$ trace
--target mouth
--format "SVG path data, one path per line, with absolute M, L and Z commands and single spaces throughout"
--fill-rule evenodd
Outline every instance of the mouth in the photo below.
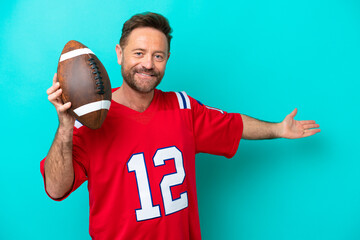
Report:
M 155 74 L 149 74 L 137 72 L 136 74 L 143 78 L 151 78 L 155 77 Z
M 140 75 L 145 76 L 155 76 L 151 74 L 139 73 Z

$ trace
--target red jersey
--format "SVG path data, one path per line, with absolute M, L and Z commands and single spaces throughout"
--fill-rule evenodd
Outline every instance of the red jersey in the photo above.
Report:
M 75 123 L 73 138 L 73 163 L 75 175 L 75 181 L 71 192 L 78 188 L 84 181 L 88 180 L 90 211 L 89 233 L 93 239 L 131 239 L 184 240 L 189 239 L 194 240 L 201 239 L 196 188 L 195 169 L 195 154 L 200 152 L 220 155 L 230 158 L 235 154 L 242 134 L 243 126 L 240 114 L 227 113 L 218 109 L 208 107 L 188 96 L 183 92 L 163 92 L 155 89 L 154 97 L 149 107 L 142 113 L 138 112 L 112 101 L 107 117 L 100 129 L 93 130 Z M 41 171 L 44 177 L 44 159 L 41 163 Z

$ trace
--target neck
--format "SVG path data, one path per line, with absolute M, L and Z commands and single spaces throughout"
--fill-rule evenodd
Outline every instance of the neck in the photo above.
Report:
M 124 81 L 122 86 L 112 94 L 112 98 L 114 101 L 134 110 L 140 112 L 144 112 L 150 105 L 154 96 L 154 90 L 148 93 L 140 93 L 134 90 L 127 85 Z

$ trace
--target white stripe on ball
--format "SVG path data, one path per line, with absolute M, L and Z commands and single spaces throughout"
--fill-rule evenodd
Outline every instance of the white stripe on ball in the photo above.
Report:
M 66 60 L 72 58 L 82 55 L 87 54 L 91 54 L 96 55 L 88 48 L 80 48 L 82 49 L 78 49 L 62 54 L 59 61 L 60 62 L 61 62 Z
M 89 113 L 103 109 L 105 109 L 109 110 L 111 102 L 108 100 L 103 100 L 95 102 L 94 102 L 87 104 L 84 105 L 75 109 L 74 110 L 75 114 L 79 115 L 77 116 L 82 116 Z

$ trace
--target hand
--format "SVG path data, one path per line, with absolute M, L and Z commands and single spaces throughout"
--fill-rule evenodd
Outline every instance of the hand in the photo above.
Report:
M 314 120 L 300 121 L 294 120 L 294 116 L 295 117 L 297 113 L 297 109 L 295 108 L 293 112 L 286 116 L 284 120 L 280 123 L 281 127 L 281 131 L 280 136 L 284 138 L 294 139 L 297 138 L 301 138 L 311 136 L 319 132 L 320 132 L 319 125 L 320 124 L 316 124 Z
M 55 107 L 58 115 L 60 127 L 64 127 L 67 129 L 72 129 L 74 125 L 75 118 L 66 111 L 71 107 L 71 102 L 68 102 L 64 104 L 61 98 L 62 90 L 60 86 L 59 82 L 57 82 L 57 75 L 55 72 L 53 79 L 53 85 L 47 90 L 48 98 L 48 99 Z

